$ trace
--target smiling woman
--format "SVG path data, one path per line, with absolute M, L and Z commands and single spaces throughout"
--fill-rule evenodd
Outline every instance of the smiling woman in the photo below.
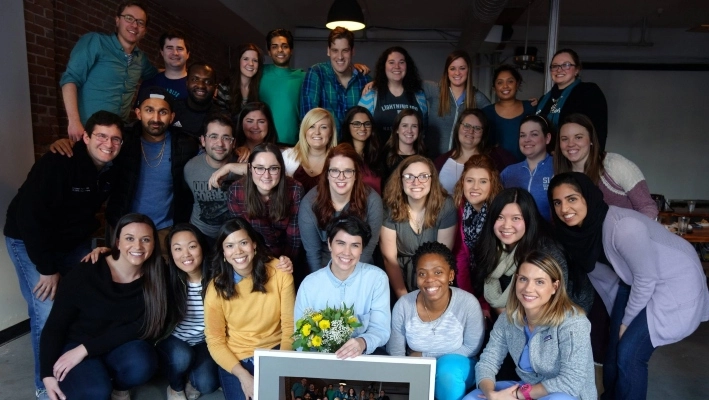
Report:
M 239 54 L 238 66 L 234 68 L 229 79 L 218 86 L 215 98 L 215 103 L 225 111 L 229 112 L 234 116 L 239 115 L 242 108 L 247 102 L 253 102 L 258 101 L 260 80 L 262 75 L 262 67 L 264 60 L 263 54 L 259 47 L 252 43 L 248 43 L 240 46 L 236 49 L 236 54 Z
M 277 134 L 271 111 L 268 105 L 262 102 L 251 102 L 244 105 L 239 115 L 239 119 L 236 127 L 235 144 L 236 148 L 244 146 L 251 152 L 256 145 L 263 143 L 276 143 L 277 138 Z

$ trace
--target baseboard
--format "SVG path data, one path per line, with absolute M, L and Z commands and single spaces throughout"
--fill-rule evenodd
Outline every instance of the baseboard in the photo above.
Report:
M 0 346 L 1 346 L 10 341 L 29 332 L 30 330 L 30 326 L 29 319 L 28 319 L 0 331 Z

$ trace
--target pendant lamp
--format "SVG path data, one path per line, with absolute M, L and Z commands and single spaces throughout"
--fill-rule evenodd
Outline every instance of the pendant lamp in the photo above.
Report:
M 360 30 L 365 28 L 364 17 L 362 10 L 356 0 L 335 0 L 328 13 L 326 27 L 332 30 L 339 26 L 352 31 Z

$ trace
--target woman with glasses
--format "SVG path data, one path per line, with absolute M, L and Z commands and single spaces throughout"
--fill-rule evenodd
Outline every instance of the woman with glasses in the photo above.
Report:
M 422 132 L 427 124 L 428 106 L 419 73 L 413 59 L 404 48 L 396 46 L 386 49 L 380 56 L 375 67 L 375 75 L 372 85 L 372 90 L 365 91 L 358 104 L 370 111 L 373 116 L 375 124 L 381 129 L 377 132 L 381 143 L 386 142 L 393 133 L 392 126 L 399 113 L 407 109 L 414 110 L 422 121 L 421 127 Z
M 608 109 L 605 96 L 597 84 L 588 82 L 582 82 L 580 76 L 582 65 L 578 55 L 573 49 L 561 49 L 556 52 L 549 67 L 554 84 L 551 90 L 540 99 L 536 109 L 536 114 L 545 118 L 550 124 L 553 132 L 558 132 L 560 122 L 567 116 L 574 113 L 580 113 L 589 117 L 596 128 L 601 152 L 605 151 L 605 147 L 608 128 Z
M 233 216 L 243 217 L 252 225 L 254 229 L 264 237 L 266 245 L 275 257 L 285 256 L 291 259 L 296 259 L 301 247 L 301 240 L 297 217 L 303 195 L 303 186 L 292 177 L 286 176 L 283 159 L 279 149 L 275 144 L 263 143 L 253 148 L 248 160 L 248 171 L 244 177 L 233 183 L 229 189 L 228 206 Z
M 437 241 L 452 249 L 454 243 L 457 220 L 455 207 L 452 200 L 440 185 L 438 174 L 431 160 L 421 155 L 414 155 L 403 160 L 396 169 L 384 190 L 386 213 L 381 232 L 380 246 L 387 274 L 396 299 L 418 288 L 415 270 L 411 258 L 422 243 L 432 241 Z
M 331 113 L 322 108 L 314 108 L 305 115 L 300 126 L 299 139 L 294 148 L 289 148 L 283 151 L 283 158 L 285 163 L 286 175 L 291 176 L 302 184 L 305 194 L 314 187 L 318 185 L 328 151 L 337 144 L 337 135 L 335 121 Z
M 218 85 L 214 102 L 219 107 L 223 110 L 230 113 L 235 120 L 240 113 L 242 108 L 249 102 L 253 102 L 258 101 L 259 87 L 264 59 L 262 51 L 254 43 L 248 43 L 238 46 L 235 53 L 239 55 L 239 63 L 237 67 L 233 69 L 229 78 L 223 83 Z
M 342 143 L 350 143 L 363 160 L 363 168 L 362 173 L 365 184 L 373 189 L 381 196 L 381 176 L 382 174 L 379 154 L 380 146 L 370 112 L 366 108 L 359 106 L 354 106 L 348 110 L 341 128 Z
M 401 162 L 406 158 L 412 155 L 424 155 L 425 149 L 423 144 L 421 119 L 418 114 L 414 110 L 404 109 L 397 115 L 393 125 L 393 132 L 387 141 L 381 153 L 382 158 L 381 162 L 383 170 L 382 181 L 382 187 L 385 186 L 390 176 Z
M 267 104 L 260 102 L 252 102 L 246 104 L 241 110 L 236 128 L 235 139 L 235 148 L 239 154 L 246 154 L 251 151 L 257 145 L 261 143 L 276 143 L 277 134 L 271 111 Z
M 364 263 L 372 264 L 374 250 L 378 242 L 383 214 L 382 202 L 380 196 L 373 190 L 366 186 L 362 178 L 362 160 L 351 145 L 345 143 L 332 148 L 328 153 L 324 163 L 324 169 L 326 173 L 321 175 L 318 186 L 306 194 L 302 201 L 298 217 L 298 221 L 309 268 L 312 273 L 327 265 L 331 257 L 328 245 L 326 228 L 331 219 L 345 214 L 357 216 L 368 224 L 372 232 L 372 237 L 368 244 L 363 249 L 360 261 Z
M 497 170 L 500 171 L 515 162 L 514 157 L 507 151 L 500 147 L 492 147 L 488 121 L 481 109 L 466 109 L 460 115 L 456 124 L 458 133 L 453 137 L 453 148 L 436 159 L 434 164 L 439 172 L 441 184 L 450 194 L 463 171 L 465 162 L 473 155 L 480 154 L 488 155 L 493 161 Z
M 455 50 L 448 55 L 445 62 L 443 72 L 439 82 L 424 81 L 424 89 L 430 110 L 428 117 L 429 122 L 425 137 L 425 143 L 428 154 L 434 159 L 452 148 L 455 132 L 456 122 L 459 118 L 459 113 L 466 109 L 487 107 L 491 101 L 483 94 L 477 90 L 473 84 L 473 64 L 470 55 L 462 50 Z
M 488 106 L 482 109 L 490 124 L 491 138 L 492 142 L 510 152 L 515 158 L 518 163 L 526 157 L 520 151 L 518 137 L 520 123 L 523 118 L 535 113 L 535 108 L 529 100 L 519 100 L 515 97 L 523 82 L 522 76 L 516 68 L 510 65 L 502 65 L 493 72 L 493 87 L 497 100 L 494 104 Z

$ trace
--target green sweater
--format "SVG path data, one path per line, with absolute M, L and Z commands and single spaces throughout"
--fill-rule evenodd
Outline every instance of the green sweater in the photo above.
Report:
M 301 87 L 306 73 L 300 69 L 281 68 L 274 65 L 265 65 L 260 83 L 259 96 L 260 100 L 268 104 L 272 112 L 277 133 L 277 141 L 282 144 L 293 145 L 298 141 L 299 135 L 299 100 Z

